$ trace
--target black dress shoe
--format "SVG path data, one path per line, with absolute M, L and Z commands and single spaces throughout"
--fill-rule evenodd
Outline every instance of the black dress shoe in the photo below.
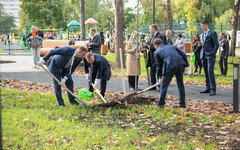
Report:
M 78 105 L 80 104 L 76 101 L 77 102 L 69 102 L 73 105 Z
M 210 93 L 210 90 L 206 90 L 201 92 L 199 93 Z
M 179 108 L 186 108 L 186 106 L 184 105 L 180 105 Z
M 209 96 L 213 96 L 216 95 L 216 92 L 212 92 L 214 91 L 210 92 Z

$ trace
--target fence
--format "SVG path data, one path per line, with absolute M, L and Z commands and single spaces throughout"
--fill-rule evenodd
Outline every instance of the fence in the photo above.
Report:
M 181 33 L 185 39 L 187 41 L 191 41 L 191 35 L 187 32 L 188 28 L 186 23 L 185 22 L 181 23 L 173 23 L 173 26 L 174 36 L 176 40 L 178 34 Z M 230 31 L 232 27 L 231 28 L 231 24 L 209 24 L 210 31 L 211 30 L 212 30 L 216 31 L 218 35 L 222 32 Z M 140 25 L 139 28 L 139 30 L 141 33 L 150 34 L 149 31 L 149 26 L 151 25 Z M 164 32 L 168 29 L 168 25 L 166 24 L 162 24 L 158 25 L 158 27 L 159 30 Z M 201 24 L 200 23 L 196 23 L 193 25 L 197 26 L 197 32 L 195 33 L 201 34 L 203 32 L 201 28 Z M 240 26 L 239 29 L 240 31 Z

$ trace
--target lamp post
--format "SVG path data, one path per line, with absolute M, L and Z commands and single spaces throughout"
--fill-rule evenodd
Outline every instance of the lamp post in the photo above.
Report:
M 233 111 L 234 113 L 238 113 L 239 111 L 239 63 L 235 63 L 232 65 L 234 65 L 233 84 Z

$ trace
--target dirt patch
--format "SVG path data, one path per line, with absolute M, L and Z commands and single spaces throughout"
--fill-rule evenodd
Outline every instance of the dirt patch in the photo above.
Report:
M 15 61 L 10 61 L 4 60 L 0 60 L 0 64 L 15 63 L 17 62 Z
M 109 103 L 110 104 L 102 104 L 102 100 L 98 103 L 96 103 L 97 106 L 105 108 L 110 107 L 117 107 L 124 108 L 123 104 L 124 105 L 128 104 L 129 107 L 131 104 L 146 105 L 156 105 L 157 102 L 159 98 L 159 96 L 155 96 L 144 94 L 140 94 L 133 97 L 125 98 L 124 100 L 124 96 L 122 92 L 118 92 L 109 90 L 106 93 L 105 99 L 107 99 Z M 206 114 L 217 114 L 221 113 L 225 115 L 229 115 L 233 109 L 233 107 L 232 103 L 228 102 L 215 101 L 201 100 L 186 98 L 186 104 L 187 108 L 183 109 L 183 111 L 189 111 L 201 113 Z M 39 83 L 26 81 L 20 81 L 16 79 L 2 79 L 1 77 L 0 82 L 1 80 L 1 86 L 10 89 L 17 89 L 22 91 L 31 92 L 48 93 L 54 94 L 54 88 L 52 84 L 43 83 Z M 174 97 L 170 95 L 166 95 L 166 102 L 165 107 L 168 108 L 174 108 L 179 106 L 179 99 L 178 97 Z M 78 93 L 78 89 L 82 88 L 80 87 L 75 87 L 74 89 L 74 93 Z M 95 94 L 94 99 L 98 99 L 100 98 L 96 95 Z M 67 94 L 66 90 L 63 90 L 63 94 Z

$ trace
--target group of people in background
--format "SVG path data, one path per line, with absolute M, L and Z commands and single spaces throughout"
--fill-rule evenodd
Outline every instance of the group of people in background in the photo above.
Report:
M 2 34 L 1 37 L 1 43 L 4 43 L 4 45 L 12 45 L 14 43 L 15 39 L 14 33 L 5 33 L 7 34 Z

